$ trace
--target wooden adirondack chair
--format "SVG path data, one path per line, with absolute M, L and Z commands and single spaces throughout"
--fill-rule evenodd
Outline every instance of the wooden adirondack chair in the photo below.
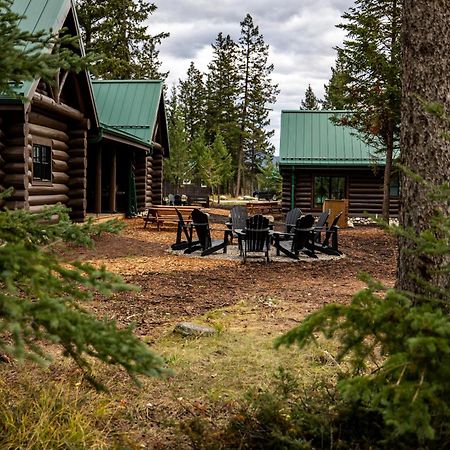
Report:
M 199 241 L 192 241 L 192 234 L 190 231 L 189 224 L 186 223 L 180 211 L 176 207 L 175 210 L 178 217 L 178 221 L 176 242 L 171 246 L 172 250 L 182 250 L 187 248 L 190 246 L 199 244 Z M 184 234 L 186 240 L 182 240 L 182 235 Z
M 192 220 L 192 224 L 190 226 L 190 231 L 191 241 L 184 253 L 189 254 L 200 249 L 202 251 L 201 256 L 206 256 L 222 249 L 225 254 L 227 250 L 228 240 L 227 235 L 225 230 L 223 240 L 212 240 L 209 222 L 208 215 L 198 209 L 194 209 L 191 216 Z M 192 230 L 195 229 L 199 241 L 192 241 Z
M 292 239 L 288 241 L 285 237 L 286 233 L 273 233 L 273 241 L 277 256 L 279 256 L 280 252 L 294 259 L 298 259 L 300 251 L 311 257 L 316 258 L 314 243 L 314 217 L 310 214 L 298 218 L 296 224 L 291 234 Z
M 320 242 L 321 238 L 321 233 L 326 230 L 327 226 L 327 221 L 330 214 L 330 210 L 325 210 L 327 211 L 322 212 L 319 216 L 314 224 L 315 238 L 317 242 Z
M 291 231 L 295 226 L 298 219 L 302 214 L 302 212 L 300 208 L 293 208 L 286 214 L 285 223 L 285 228 L 284 232 L 286 233 L 290 233 Z
M 232 244 L 233 237 L 237 237 L 236 230 L 241 230 L 245 228 L 248 215 L 247 208 L 240 205 L 236 205 L 231 208 L 231 220 L 230 224 L 231 228 L 228 233 L 228 236 L 230 237 L 230 241 Z
M 255 252 L 264 252 L 267 263 L 270 262 L 269 254 L 270 246 L 270 236 L 269 219 L 261 215 L 256 215 L 247 219 L 245 229 L 240 232 L 237 232 L 240 244 L 241 255 L 244 263 L 246 262 L 248 253 Z
M 343 212 L 340 212 L 334 219 L 331 225 L 326 229 L 325 233 L 325 237 L 323 241 L 315 239 L 315 250 L 319 251 L 326 254 L 339 256 L 343 253 L 338 250 L 338 232 L 339 228 L 337 224 Z M 331 240 L 331 247 L 330 244 L 330 238 Z

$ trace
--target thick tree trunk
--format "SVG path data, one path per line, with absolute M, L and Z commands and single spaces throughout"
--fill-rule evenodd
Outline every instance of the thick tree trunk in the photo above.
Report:
M 448 130 L 448 122 L 425 111 L 422 102 L 443 104 L 447 117 L 450 113 L 450 2 L 446 0 L 404 0 L 403 15 L 403 54 L 401 150 L 403 164 L 430 183 L 439 184 L 450 181 L 450 142 L 443 138 L 443 133 Z M 400 217 L 402 226 L 411 227 L 417 232 L 427 229 L 431 218 L 436 210 L 449 214 L 447 202 L 430 201 L 427 195 L 427 187 L 404 175 L 401 182 L 401 204 Z M 398 277 L 398 287 L 419 294 L 421 288 L 414 280 L 410 274 L 420 276 L 436 286 L 450 288 L 450 279 L 433 273 L 433 269 L 448 261 L 448 257 L 428 256 L 407 253 L 412 244 L 402 238 L 399 242 Z

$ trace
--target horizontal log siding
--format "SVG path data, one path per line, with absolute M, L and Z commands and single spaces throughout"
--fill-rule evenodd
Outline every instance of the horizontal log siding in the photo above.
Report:
M 382 170 L 378 170 L 376 174 L 369 168 L 323 168 L 325 169 L 296 167 L 294 168 L 295 180 L 295 187 L 294 191 L 295 198 L 294 205 L 307 213 L 315 210 L 312 208 L 313 202 L 313 182 L 315 176 L 341 176 L 346 177 L 347 183 L 347 196 L 349 200 L 349 215 L 354 216 L 362 216 L 366 212 L 372 214 L 382 214 L 383 188 L 383 177 Z M 291 208 L 291 198 L 292 170 L 291 166 L 282 166 L 280 170 L 283 179 L 282 198 L 283 210 L 286 211 Z M 397 216 L 399 203 L 398 198 L 391 199 L 390 213 Z
M 38 189 L 40 183 L 30 178 L 29 199 L 30 211 L 37 212 L 42 210 L 45 206 L 60 203 L 67 206 L 69 201 L 68 186 L 69 177 L 68 173 L 68 167 L 69 154 L 67 153 L 69 138 L 67 131 L 67 125 L 62 121 L 53 118 L 47 117 L 44 111 L 38 113 L 32 109 L 29 115 L 29 131 L 31 135 L 32 142 L 37 142 L 39 138 L 50 140 L 52 149 L 52 183 L 48 185 L 44 193 Z M 31 162 L 30 172 L 32 169 L 32 160 Z M 62 193 L 63 189 L 66 192 Z
M 153 157 L 152 168 L 152 201 L 153 205 L 158 205 L 162 204 L 162 180 L 163 172 L 162 174 L 163 168 L 163 156 L 161 152 L 155 150 Z
M 136 189 L 136 193 L 137 205 L 138 211 L 142 211 L 145 209 L 146 201 L 146 178 L 147 172 L 146 157 L 144 152 L 136 152 L 135 161 L 135 171 Z
M 147 156 L 146 161 L 146 189 L 145 204 L 145 208 L 148 208 L 153 205 L 152 200 L 152 179 L 153 167 L 152 158 L 151 156 Z
M 5 123 L 3 128 L 4 136 L 2 139 L 4 146 L 2 150 L 2 158 L 4 162 L 2 170 L 4 173 L 2 185 L 6 188 L 14 187 L 12 195 L 6 199 L 4 205 L 9 209 L 23 208 L 28 209 L 29 205 L 28 200 L 29 195 L 28 190 L 29 183 L 31 179 L 31 169 L 30 165 L 31 155 L 31 145 L 29 144 L 31 137 L 28 130 L 28 126 L 24 123 L 22 117 L 22 122 L 16 123 L 9 126 Z
M 4 154 L 5 146 L 4 142 L 5 138 L 5 135 L 2 128 L 3 121 L 1 117 L 0 118 L 0 189 L 3 190 L 4 188 L 4 166 L 5 162 L 3 158 L 4 158 Z M 0 207 L 4 206 L 5 202 L 3 199 L 0 199 Z
M 71 209 L 71 218 L 75 221 L 82 221 L 86 218 L 87 200 L 87 130 L 83 129 L 79 129 L 69 132 L 68 151 L 68 173 L 69 177 L 68 186 L 70 187 L 69 194 L 69 200 L 68 205 Z

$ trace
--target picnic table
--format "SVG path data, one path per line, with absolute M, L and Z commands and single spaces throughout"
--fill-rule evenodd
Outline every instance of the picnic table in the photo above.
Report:
M 197 208 L 193 206 L 183 206 L 161 205 L 157 205 L 149 208 L 146 216 L 143 218 L 144 222 L 144 230 L 149 223 L 155 223 L 159 232 L 162 225 L 167 222 L 172 223 L 178 223 L 178 217 L 176 212 L 176 208 L 180 212 L 183 217 L 184 221 L 189 221 L 191 218 L 192 211 Z
M 278 213 L 282 213 L 282 207 L 279 201 L 253 201 L 246 204 L 249 215 L 253 215 L 257 214 L 268 215 Z

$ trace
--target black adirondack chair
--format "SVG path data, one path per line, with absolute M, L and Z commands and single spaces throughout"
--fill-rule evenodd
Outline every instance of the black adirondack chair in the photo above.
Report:
M 325 231 L 327 227 L 327 221 L 330 214 L 330 210 L 328 210 L 321 213 L 314 224 L 315 238 L 316 242 L 320 242 L 321 238 L 321 233 Z
M 182 250 L 187 248 L 190 246 L 199 244 L 199 241 L 192 241 L 192 234 L 190 230 L 189 224 L 186 224 L 180 211 L 176 207 L 175 209 L 176 213 L 178 217 L 178 224 L 177 229 L 176 242 L 171 246 L 172 250 Z M 182 236 L 184 234 L 186 240 L 182 240 Z
M 290 233 L 291 231 L 295 226 L 298 219 L 302 214 L 302 212 L 300 208 L 293 208 L 286 214 L 285 223 L 285 227 L 284 232 L 286 233 Z
M 342 254 L 338 249 L 338 232 L 339 228 L 337 224 L 343 212 L 340 212 L 334 219 L 330 226 L 326 229 L 325 233 L 325 237 L 323 241 L 317 241 L 315 238 L 315 250 L 319 251 L 326 254 L 338 256 Z M 331 239 L 331 245 L 329 244 Z
M 310 214 L 298 218 L 296 224 L 290 235 L 291 235 L 292 240 L 287 240 L 284 235 L 288 233 L 273 233 L 273 244 L 276 249 L 277 256 L 279 256 L 280 252 L 294 259 L 298 259 L 300 251 L 311 257 L 316 258 L 314 242 L 314 217 Z
M 223 253 L 227 252 L 228 239 L 225 231 L 223 240 L 212 240 L 208 217 L 208 215 L 198 209 L 194 209 L 191 214 L 192 222 L 190 226 L 190 231 L 191 241 L 184 253 L 189 254 L 200 249 L 202 251 L 201 256 L 206 256 L 223 249 Z M 198 241 L 192 241 L 192 232 L 194 228 L 198 237 Z
M 246 262 L 248 253 L 263 252 L 267 262 L 270 262 L 269 254 L 270 246 L 270 236 L 269 219 L 261 215 L 256 215 L 247 219 L 245 229 L 237 233 L 239 241 L 240 252 L 244 263 Z

